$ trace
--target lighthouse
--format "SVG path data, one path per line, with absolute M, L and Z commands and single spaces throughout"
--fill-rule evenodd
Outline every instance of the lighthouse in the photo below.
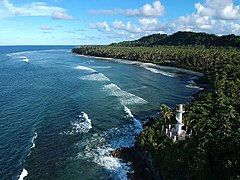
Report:
M 178 109 L 176 111 L 176 117 L 177 123 L 176 130 L 179 138 L 180 136 L 181 138 L 182 133 L 181 135 L 182 131 L 182 126 L 184 126 L 184 125 L 182 121 L 182 116 L 185 111 L 184 112 L 183 104 L 179 104 L 178 107 Z

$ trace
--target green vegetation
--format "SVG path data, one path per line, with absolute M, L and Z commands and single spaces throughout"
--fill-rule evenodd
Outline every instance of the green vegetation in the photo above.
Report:
M 174 116 L 170 116 L 170 121 L 166 122 L 165 114 L 171 114 L 169 110 L 165 111 L 162 117 L 158 118 L 151 124 L 146 127 L 139 137 L 136 145 L 141 149 L 151 152 L 154 160 L 154 165 L 164 179 L 174 179 L 178 176 L 178 179 L 185 179 L 189 178 L 194 179 L 235 179 L 240 177 L 240 91 L 240 65 L 232 64 L 228 64 L 214 69 L 211 73 L 211 83 L 213 87 L 210 92 L 201 94 L 197 101 L 190 103 L 186 108 L 186 112 L 184 115 L 184 123 L 196 130 L 197 134 L 195 137 L 185 141 L 174 142 L 168 139 L 165 134 L 161 131 L 162 125 L 166 125 L 170 122 L 174 122 Z
M 240 53 L 239 49 L 235 48 L 230 48 L 216 47 L 206 48 L 202 46 L 168 46 L 146 47 L 127 47 L 105 46 L 82 46 L 79 48 L 73 48 L 72 52 L 80 54 L 95 56 L 104 57 L 109 57 L 113 58 L 134 60 L 138 61 L 149 62 L 162 65 L 167 65 L 186 68 L 201 71 L 205 71 L 212 67 L 217 63 L 219 64 L 226 63 L 229 61 L 240 61 L 239 53 Z
M 183 46 L 194 45 L 198 45 L 208 47 L 214 46 L 217 47 L 240 47 L 240 37 L 232 34 L 230 35 L 221 36 L 217 36 L 212 34 L 201 33 L 189 32 L 181 32 L 181 31 L 171 35 L 161 34 L 155 34 L 140 38 L 140 39 L 133 41 L 126 41 L 118 43 L 114 43 L 110 45 L 114 46 L 131 47 L 141 46 L 150 47 L 162 45 L 175 46 L 179 46 L 179 45 Z
M 171 65 L 204 72 L 206 81 L 211 85 L 211 89 L 207 92 L 200 93 L 198 99 L 186 106 L 186 112 L 184 115 L 184 123 L 196 130 L 198 135 L 185 141 L 174 142 L 167 137 L 162 131 L 162 125 L 168 124 L 175 121 L 173 111 L 165 105 L 160 106 L 161 116 L 150 123 L 137 138 L 136 146 L 143 151 L 149 151 L 153 158 L 153 167 L 160 175 L 164 179 L 236 179 L 240 178 L 240 63 L 239 36 L 230 35 L 220 37 L 203 33 L 178 32 L 170 36 L 164 35 L 152 35 L 148 37 L 144 37 L 138 40 L 129 42 L 124 42 L 107 46 L 84 46 L 71 50 L 75 53 L 97 56 L 119 58 L 149 62 L 164 65 Z

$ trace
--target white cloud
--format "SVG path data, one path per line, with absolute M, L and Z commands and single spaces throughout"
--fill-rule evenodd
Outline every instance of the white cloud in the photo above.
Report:
M 2 0 L 1 4 L 2 8 L 2 10 L 0 11 L 4 12 L 4 16 L 1 12 L 1 16 L 9 17 L 10 16 L 49 16 L 55 19 L 70 20 L 74 18 L 68 14 L 66 9 L 60 7 L 54 6 L 48 6 L 46 3 L 42 2 L 34 2 L 32 3 L 19 6 L 16 6 L 13 4 L 8 0 Z
M 163 16 L 165 11 L 165 7 L 162 5 L 160 1 L 154 1 L 152 5 L 150 4 L 146 4 L 143 6 L 137 9 L 129 9 L 123 10 L 125 9 L 106 10 L 90 10 L 88 13 L 92 15 L 113 15 L 122 14 L 126 16 L 133 17 L 131 16 L 142 17 L 156 17 Z
M 73 20 L 73 17 L 66 12 L 62 11 L 63 12 L 59 11 L 55 11 L 54 13 L 53 11 L 52 17 L 53 19 L 62 20 Z
M 154 1 L 152 5 L 148 4 L 146 4 L 142 7 L 138 9 L 129 9 L 125 11 L 126 15 L 129 16 L 147 17 L 155 17 L 162 16 L 164 15 L 164 11 L 165 9 L 163 5 L 162 5 L 160 1 Z
M 43 34 L 44 33 L 51 33 L 52 31 L 53 29 L 54 31 L 54 28 L 47 26 L 43 25 L 41 26 L 40 27 L 40 28 Z
M 118 10 L 102 12 L 103 13 L 121 13 L 130 16 L 137 16 L 139 22 L 135 23 L 130 21 L 126 22 L 116 20 L 109 24 L 105 22 L 108 26 L 112 33 L 115 33 L 115 35 L 120 35 L 118 32 L 129 34 L 132 34 L 137 36 L 142 35 L 157 33 L 173 33 L 177 31 L 188 31 L 205 32 L 217 34 L 221 35 L 224 34 L 235 34 L 240 35 L 240 6 L 233 4 L 232 0 L 206 0 L 204 4 L 198 3 L 195 4 L 196 11 L 191 14 L 188 14 L 169 21 L 163 21 L 159 20 L 157 15 L 153 9 L 158 9 L 158 12 L 160 12 L 160 5 L 155 1 L 152 6 L 150 5 L 145 5 L 139 9 L 125 10 Z M 93 26 L 91 27 L 99 29 L 100 27 Z M 151 12 L 152 14 L 148 13 Z M 101 28 L 104 29 L 104 27 Z
M 138 26 L 133 24 L 129 21 L 130 22 L 125 23 L 121 21 L 116 20 L 112 23 L 112 27 L 115 29 L 124 30 L 131 33 L 141 33 L 141 28 Z
M 205 16 L 212 17 L 216 19 L 221 19 L 225 20 L 230 19 L 240 19 L 240 5 L 236 5 L 236 7 L 233 3 L 232 0 L 206 0 L 206 2 L 203 6 L 201 3 L 197 3 L 196 2 L 195 7 L 197 10 L 197 14 L 199 14 L 201 16 Z
M 90 10 L 89 9 L 88 14 L 93 15 L 111 15 L 124 14 L 124 10 L 120 9 L 115 9 L 113 10 Z
M 53 30 L 53 28 L 48 26 L 43 25 L 39 28 L 42 30 Z
M 111 31 L 110 28 L 109 24 L 105 21 L 103 22 L 91 23 L 90 22 L 89 27 L 93 29 L 97 29 L 102 32 L 110 32 Z

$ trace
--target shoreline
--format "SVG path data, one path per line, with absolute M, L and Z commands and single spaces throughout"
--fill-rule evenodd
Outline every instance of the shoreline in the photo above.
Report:
M 150 153 L 144 150 L 140 149 L 137 145 L 138 144 L 134 144 L 134 146 L 125 148 L 121 148 L 114 150 L 110 153 L 112 157 L 116 157 L 122 159 L 123 162 L 129 162 L 132 164 L 130 165 L 133 170 L 133 172 L 129 172 L 127 175 L 129 179 L 134 180 L 142 180 L 146 179 L 150 180 L 161 179 L 161 175 L 154 169 L 153 160 L 153 159 Z M 155 67 L 161 69 L 170 70 L 174 70 L 192 75 L 196 76 L 198 78 L 194 79 L 193 78 L 193 83 L 190 83 L 195 86 L 199 86 L 198 91 L 198 92 L 192 94 L 193 100 L 192 100 L 188 102 L 192 102 L 196 101 L 201 93 L 209 91 L 210 87 L 210 85 L 206 82 L 203 80 L 198 80 L 205 77 L 206 76 L 202 73 L 195 71 L 177 67 L 175 66 L 163 66 L 158 64 L 143 62 L 145 61 L 137 61 L 126 59 L 122 59 L 103 57 L 93 56 L 75 53 L 78 56 L 107 60 L 112 60 L 116 62 L 131 64 L 135 65 L 139 65 L 141 66 L 143 64 L 148 65 L 151 67 Z M 147 123 L 143 124 L 143 129 L 155 119 L 156 118 L 146 118 L 146 122 Z M 137 137 L 136 135 L 135 139 L 135 141 Z
M 174 66 L 170 66 L 166 64 L 167 65 L 160 65 L 156 63 L 152 63 L 141 61 L 134 60 L 128 59 L 124 59 L 108 57 L 96 56 L 81 54 L 73 52 L 71 52 L 77 56 L 91 58 L 97 59 L 110 60 L 114 60 L 112 61 L 117 62 L 129 64 L 141 65 L 142 64 L 147 65 L 151 67 L 155 67 L 161 69 L 170 70 L 174 70 L 185 73 L 197 76 L 198 77 L 203 77 L 204 75 L 204 74 L 198 71 L 196 71 L 180 67 Z

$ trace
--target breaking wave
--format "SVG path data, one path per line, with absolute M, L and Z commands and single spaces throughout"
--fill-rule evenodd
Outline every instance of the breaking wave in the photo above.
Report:
M 23 180 L 28 174 L 27 170 L 24 168 L 23 169 L 20 175 L 18 180 Z
M 21 58 L 23 62 L 27 62 L 28 63 L 30 61 L 27 57 L 23 56 L 19 56 L 20 60 Z
M 72 128 L 71 131 L 65 132 L 63 133 L 65 134 L 72 135 L 82 133 L 87 133 L 91 128 L 92 130 L 91 118 L 90 120 L 88 116 L 85 112 L 81 112 L 81 113 L 78 117 L 76 121 L 72 122 L 71 123 Z
M 124 110 L 126 114 L 126 118 L 130 120 L 130 123 L 117 128 L 113 128 L 107 131 L 100 134 L 93 134 L 90 138 L 80 142 L 77 144 L 79 148 L 84 149 L 84 151 L 79 152 L 77 158 L 79 158 L 87 160 L 92 161 L 110 171 L 113 175 L 118 177 L 118 179 L 124 180 L 128 180 L 127 174 L 130 172 L 134 172 L 130 165 L 132 164 L 123 162 L 120 158 L 114 157 L 112 156 L 112 152 L 120 148 L 133 146 L 135 141 L 135 136 L 139 134 L 143 129 L 140 121 L 135 118 L 128 107 L 124 106 Z
M 29 157 L 31 153 L 31 149 L 35 148 L 36 144 L 35 143 L 35 139 L 37 138 L 37 134 L 36 132 L 31 141 L 32 142 L 32 146 L 30 147 L 28 151 L 29 151 L 28 155 Z
M 130 109 L 128 107 L 124 106 L 124 111 L 126 112 L 127 116 L 128 117 L 134 122 L 135 130 L 136 134 L 140 134 L 143 129 L 143 127 L 140 121 L 135 118 L 132 114 Z
M 189 84 L 185 86 L 188 88 L 190 88 L 202 90 L 205 89 L 201 87 L 193 84 Z
M 110 66 L 92 66 L 92 68 L 99 69 L 110 69 L 112 67 Z
M 167 72 L 157 69 L 151 67 L 143 66 L 142 67 L 149 71 L 153 72 L 154 73 L 161 74 L 165 76 L 171 77 L 175 77 L 177 76 L 173 73 Z
M 100 73 L 97 73 L 93 74 L 80 77 L 81 80 L 96 81 L 109 81 L 111 80 L 104 75 L 105 74 Z
M 103 89 L 107 91 L 111 96 L 114 96 L 119 97 L 121 104 L 126 105 L 143 104 L 147 104 L 148 102 L 142 98 L 135 95 L 122 90 L 122 89 L 115 84 L 111 83 L 112 84 L 104 85 Z
M 150 68 L 154 68 L 152 69 L 146 69 L 155 73 L 157 73 L 171 77 L 173 77 L 177 75 L 173 73 L 165 72 L 170 70 L 172 71 L 176 71 L 185 73 L 190 74 L 201 77 L 202 75 L 203 77 L 203 74 L 199 72 L 188 70 L 180 68 L 167 66 L 162 66 L 151 63 L 145 63 L 137 61 L 128 60 L 120 59 L 113 59 L 113 61 L 125 64 L 130 64 L 137 65 L 144 68 L 146 67 Z M 159 71 L 155 71 L 157 70 L 161 70 L 159 69 L 164 70 L 162 69 L 166 70 L 161 72 Z
M 92 72 L 96 72 L 97 71 L 93 69 L 85 66 L 83 66 L 77 65 L 79 66 L 74 67 L 74 69 L 83 70 Z

